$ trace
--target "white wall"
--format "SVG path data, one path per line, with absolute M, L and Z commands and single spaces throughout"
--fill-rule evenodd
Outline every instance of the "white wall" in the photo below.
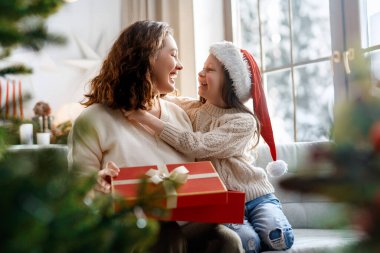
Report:
M 36 102 L 41 100 L 50 104 L 53 114 L 57 120 L 65 120 L 66 115 L 62 112 L 62 108 L 65 108 L 72 103 L 80 101 L 83 97 L 85 84 L 89 78 L 93 76 L 96 69 L 121 30 L 121 21 L 120 0 L 80 0 L 73 3 L 68 3 L 61 8 L 57 13 L 49 17 L 47 21 L 48 29 L 52 32 L 58 33 L 64 35 L 68 40 L 66 45 L 62 46 L 45 46 L 41 52 L 37 53 L 24 50 L 16 50 L 8 61 L 8 63 L 21 62 L 26 64 L 33 68 L 34 72 L 32 75 L 11 77 L 23 81 L 24 92 L 29 92 L 33 97 L 28 103 L 24 104 L 24 113 L 27 118 L 33 116 L 32 110 Z M 81 47 L 91 49 L 88 53 L 81 52 Z

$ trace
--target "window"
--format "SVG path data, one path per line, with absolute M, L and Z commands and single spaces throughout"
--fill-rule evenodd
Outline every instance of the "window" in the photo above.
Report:
M 361 18 L 360 22 L 362 34 L 361 35 L 361 48 L 363 51 L 365 56 L 369 59 L 371 71 L 371 78 L 373 86 L 373 90 L 374 94 L 380 96 L 380 33 L 378 28 L 376 28 L 379 23 L 380 25 L 380 1 L 376 0 L 369 0 L 363 1 L 360 2 Z
M 379 0 L 363 0 L 359 2 L 351 0 L 239 0 L 230 2 L 236 4 L 235 8 L 236 26 L 233 30 L 235 42 L 252 53 L 261 68 L 265 88 L 275 136 L 276 142 L 303 141 L 314 141 L 327 140 L 331 138 L 331 129 L 333 122 L 333 110 L 334 102 L 348 97 L 350 81 L 350 72 L 349 68 L 355 58 L 355 54 L 365 53 L 371 60 L 372 70 L 379 66 L 380 57 L 379 48 L 380 32 L 375 29 L 375 23 L 379 23 L 380 17 Z M 358 38 L 362 38 L 362 46 L 360 50 L 354 46 Z M 373 74 L 374 88 L 378 86 L 379 77 Z M 353 17 L 360 17 L 361 21 L 356 22 Z

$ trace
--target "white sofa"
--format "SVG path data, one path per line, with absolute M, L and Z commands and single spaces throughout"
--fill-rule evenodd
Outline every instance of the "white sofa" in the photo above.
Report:
M 337 248 L 341 248 L 356 242 L 360 237 L 360 233 L 354 230 L 348 229 L 337 229 L 331 228 L 332 219 L 339 217 L 339 213 L 343 212 L 344 205 L 330 201 L 330 200 L 321 196 L 301 194 L 297 192 L 286 191 L 279 186 L 278 182 L 286 177 L 299 173 L 299 165 L 304 162 L 311 148 L 320 145 L 331 145 L 327 142 L 307 142 L 302 143 L 296 143 L 276 145 L 277 158 L 286 161 L 289 167 L 289 171 L 286 175 L 276 178 L 270 178 L 276 189 L 276 195 L 282 203 L 283 209 L 294 230 L 295 236 L 295 241 L 293 247 L 286 251 L 266 251 L 269 252 L 304 253 L 327 252 L 336 252 Z M 268 162 L 272 160 L 267 145 L 260 145 L 255 153 L 256 159 L 255 165 L 265 168 Z

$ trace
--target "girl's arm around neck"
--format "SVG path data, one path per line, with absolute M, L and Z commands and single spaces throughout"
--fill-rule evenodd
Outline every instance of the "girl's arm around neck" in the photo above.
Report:
M 143 110 L 127 111 L 122 110 L 125 116 L 128 120 L 132 120 L 144 125 L 149 128 L 154 132 L 154 134 L 158 135 L 163 131 L 164 127 L 164 122 L 160 119 L 156 117 L 148 112 Z
M 186 97 L 176 96 L 166 96 L 162 99 L 164 99 L 177 105 L 183 109 L 190 117 L 191 119 L 191 112 L 197 109 L 202 106 L 202 103 L 198 99 Z
M 222 159 L 230 157 L 243 155 L 248 147 L 250 146 L 252 138 L 255 136 L 255 131 L 256 121 L 249 113 L 240 113 L 239 114 L 229 115 L 225 115 L 224 119 L 215 123 L 215 127 L 206 132 L 200 132 L 184 131 L 169 123 L 164 124 L 164 127 L 159 136 L 164 141 L 182 153 L 192 155 L 199 159 L 209 158 Z

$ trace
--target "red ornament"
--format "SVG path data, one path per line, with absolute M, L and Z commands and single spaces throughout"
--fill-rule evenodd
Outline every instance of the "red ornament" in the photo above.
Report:
M 380 214 L 380 189 L 378 190 L 377 191 L 375 195 L 375 205 L 377 209 L 378 214 Z
M 372 126 L 370 130 L 370 140 L 373 144 L 375 150 L 380 151 L 380 121 L 376 121 Z
M 361 231 L 366 232 L 364 233 L 370 234 L 374 227 L 374 218 L 372 213 L 371 210 L 363 208 L 356 210 L 356 212 L 354 212 L 352 219 L 352 221 L 355 227 Z

